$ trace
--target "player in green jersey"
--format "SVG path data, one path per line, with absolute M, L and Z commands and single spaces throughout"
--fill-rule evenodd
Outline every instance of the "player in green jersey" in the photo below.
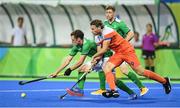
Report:
M 121 20 L 117 18 L 115 18 L 115 8 L 112 6 L 107 6 L 106 9 L 106 13 L 105 11 L 106 19 L 108 20 L 104 21 L 104 25 L 114 29 L 116 31 L 124 38 L 128 41 L 130 41 L 133 37 L 134 33 L 128 28 L 124 21 Z M 145 87 L 137 77 L 135 73 L 134 72 L 128 71 L 128 67 L 127 63 L 124 62 L 120 67 L 121 72 L 124 74 L 136 84 L 139 88 L 141 92 L 140 91 L 140 96 L 141 96 L 145 95 L 148 91 L 148 88 Z M 104 76 L 105 77 L 104 73 L 99 73 L 100 85 L 100 89 L 95 91 L 91 92 L 92 95 L 101 95 L 103 91 L 105 88 L 105 80 Z
M 90 57 L 92 57 L 97 51 L 97 46 L 95 42 L 84 38 L 84 35 L 82 31 L 78 30 L 75 31 L 71 33 L 71 37 L 73 45 L 73 46 L 69 55 L 64 63 L 52 74 L 49 76 L 55 77 L 70 63 L 75 55 L 79 52 L 81 53 L 80 59 L 77 63 L 66 70 L 64 74 L 65 76 L 69 76 L 73 70 L 79 68 L 78 79 L 82 76 L 85 71 L 86 73 L 86 71 L 91 64 L 90 62 L 83 64 L 87 56 Z M 67 89 L 67 91 L 70 95 L 77 96 L 83 96 L 84 94 L 84 90 L 83 92 L 84 86 L 84 82 L 85 84 L 86 77 L 85 77 L 78 83 L 78 87 L 76 87 L 72 89 Z M 117 87 L 121 89 L 130 95 L 129 99 L 136 99 L 137 97 L 137 95 L 130 89 L 119 79 L 116 80 L 117 84 L 116 83 Z M 105 53 L 103 59 L 102 58 L 99 62 L 93 69 L 98 72 L 103 72 L 102 69 L 102 65 L 108 60 L 107 58 L 113 54 L 111 53 L 113 52 L 109 51 Z

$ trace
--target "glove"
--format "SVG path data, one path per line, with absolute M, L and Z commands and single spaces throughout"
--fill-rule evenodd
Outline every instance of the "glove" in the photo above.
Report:
M 64 76 L 69 76 L 71 74 L 72 70 L 69 68 L 64 72 Z

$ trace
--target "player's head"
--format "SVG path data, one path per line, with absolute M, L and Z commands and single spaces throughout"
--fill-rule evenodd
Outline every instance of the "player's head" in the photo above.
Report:
M 24 18 L 22 17 L 18 17 L 17 22 L 18 22 L 18 26 L 21 27 L 23 26 Z
M 83 44 L 84 34 L 81 30 L 76 30 L 72 32 L 71 35 L 72 43 L 76 45 L 82 45 Z
M 101 20 L 97 19 L 96 19 L 92 21 L 91 21 L 90 25 L 91 27 L 91 31 L 94 35 L 98 35 L 101 34 L 102 30 L 104 27 L 104 26 Z
M 148 23 L 146 26 L 146 31 L 148 32 L 152 32 L 152 24 Z
M 135 41 L 139 41 L 139 33 L 135 31 L 134 33 L 134 37 Z
M 111 6 L 107 6 L 105 9 L 105 15 L 107 20 L 112 20 L 115 16 L 115 7 Z

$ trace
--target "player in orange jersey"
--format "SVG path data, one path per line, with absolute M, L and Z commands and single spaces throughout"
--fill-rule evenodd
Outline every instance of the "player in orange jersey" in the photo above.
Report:
M 111 97 L 117 97 L 117 95 L 119 95 L 118 91 L 116 91 L 115 80 L 113 73 L 112 75 L 112 70 L 120 65 L 121 65 L 122 62 L 127 62 L 136 73 L 140 75 L 156 81 L 162 84 L 163 84 L 164 89 L 166 94 L 169 94 L 171 90 L 171 86 L 170 83 L 169 78 L 166 78 L 162 77 L 154 72 L 144 69 L 141 65 L 135 53 L 133 46 L 115 31 L 112 29 L 106 26 L 104 26 L 101 20 L 95 19 L 97 20 L 93 20 L 90 24 L 92 33 L 95 35 L 93 36 L 102 36 L 101 39 L 98 44 L 99 44 L 102 46 L 100 50 L 93 56 L 92 62 L 95 62 L 97 57 L 101 56 L 102 55 L 109 49 L 113 50 L 115 52 L 110 58 L 106 64 L 103 70 L 105 72 L 106 78 L 107 83 L 109 84 L 110 90 L 108 90 L 102 94 L 103 96 L 108 98 Z

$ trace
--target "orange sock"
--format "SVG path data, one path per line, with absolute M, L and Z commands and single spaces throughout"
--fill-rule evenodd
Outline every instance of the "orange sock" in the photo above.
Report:
M 144 76 L 150 79 L 152 79 L 163 84 L 167 83 L 166 82 L 166 79 L 157 74 L 156 73 L 149 70 L 145 70 L 144 72 Z
M 115 81 L 113 80 L 115 80 L 114 76 L 112 72 L 108 72 L 107 74 L 106 72 L 106 80 L 109 85 L 109 86 L 111 90 L 115 90 L 116 86 L 115 85 Z

